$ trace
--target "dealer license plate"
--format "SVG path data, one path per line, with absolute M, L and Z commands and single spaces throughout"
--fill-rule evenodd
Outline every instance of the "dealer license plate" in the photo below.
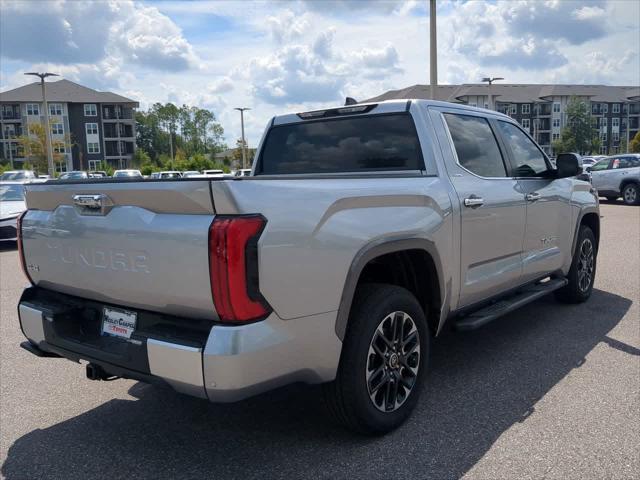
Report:
M 129 311 L 104 307 L 103 311 L 102 334 L 103 334 L 126 338 L 130 338 L 132 333 L 135 331 L 137 319 L 137 313 Z

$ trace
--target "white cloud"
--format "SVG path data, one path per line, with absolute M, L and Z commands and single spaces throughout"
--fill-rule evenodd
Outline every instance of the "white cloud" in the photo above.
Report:
M 213 82 L 209 86 L 209 91 L 214 94 L 218 94 L 227 93 L 234 89 L 234 82 L 229 76 L 225 76 Z
M 99 63 L 107 57 L 117 57 L 123 62 L 160 70 L 184 70 L 197 65 L 198 60 L 191 46 L 175 23 L 155 7 L 149 7 L 129 0 L 116 2 L 59 0 L 54 2 L 2 2 L 2 14 L 0 18 L 0 53 L 3 57 L 36 62 L 49 62 L 57 64 L 82 64 Z

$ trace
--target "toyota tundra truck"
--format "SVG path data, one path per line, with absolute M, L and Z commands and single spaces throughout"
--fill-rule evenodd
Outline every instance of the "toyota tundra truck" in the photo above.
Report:
M 176 391 L 216 402 L 232 402 L 294 382 L 323 385 L 330 411 L 351 430 L 372 434 L 390 431 L 406 420 L 424 389 L 430 342 L 446 327 L 470 331 L 552 292 L 561 302 L 585 302 L 592 293 L 600 233 L 599 203 L 593 186 L 574 177 L 581 171 L 575 154 L 559 154 L 555 167 L 519 123 L 497 112 L 437 101 L 395 100 L 277 116 L 271 120 L 260 143 L 250 176 L 156 180 L 104 179 L 53 181 L 25 187 L 28 210 L 20 217 L 18 233 L 22 265 L 31 285 L 23 293 L 18 308 L 20 325 L 27 340 L 21 346 L 39 357 L 62 357 L 85 364 L 87 377 L 93 380 L 123 378 L 168 384 Z

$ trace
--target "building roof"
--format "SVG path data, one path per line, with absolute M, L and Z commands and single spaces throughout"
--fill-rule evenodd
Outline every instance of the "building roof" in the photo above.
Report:
M 139 102 L 111 92 L 102 92 L 88 88 L 68 80 L 64 80 L 46 82 L 46 86 L 47 102 L 54 102 L 87 103 L 124 103 L 131 104 L 138 108 Z M 0 93 L 0 101 L 5 102 L 17 102 L 42 101 L 42 95 L 40 82 L 35 82 L 30 84 Z
M 555 96 L 569 96 L 573 95 L 588 97 L 593 101 L 600 102 L 618 102 L 637 101 L 640 96 L 640 87 L 636 86 L 582 85 L 520 84 L 493 84 L 490 91 L 497 102 L 518 103 L 548 102 Z M 450 102 L 465 102 L 469 96 L 487 96 L 489 91 L 487 84 L 464 84 L 460 85 L 437 85 L 435 99 Z M 404 89 L 388 91 L 365 102 L 376 102 L 393 99 L 430 99 L 430 85 L 415 85 Z

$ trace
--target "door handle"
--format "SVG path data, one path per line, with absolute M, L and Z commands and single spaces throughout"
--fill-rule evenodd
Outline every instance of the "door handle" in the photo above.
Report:
M 482 206 L 484 203 L 484 199 L 476 196 L 477 195 L 472 195 L 469 197 L 464 199 L 464 204 L 466 207 L 475 208 Z
M 534 202 L 540 199 L 541 197 L 540 193 L 536 192 L 532 192 L 534 193 L 529 193 L 525 195 L 525 199 L 530 202 Z

